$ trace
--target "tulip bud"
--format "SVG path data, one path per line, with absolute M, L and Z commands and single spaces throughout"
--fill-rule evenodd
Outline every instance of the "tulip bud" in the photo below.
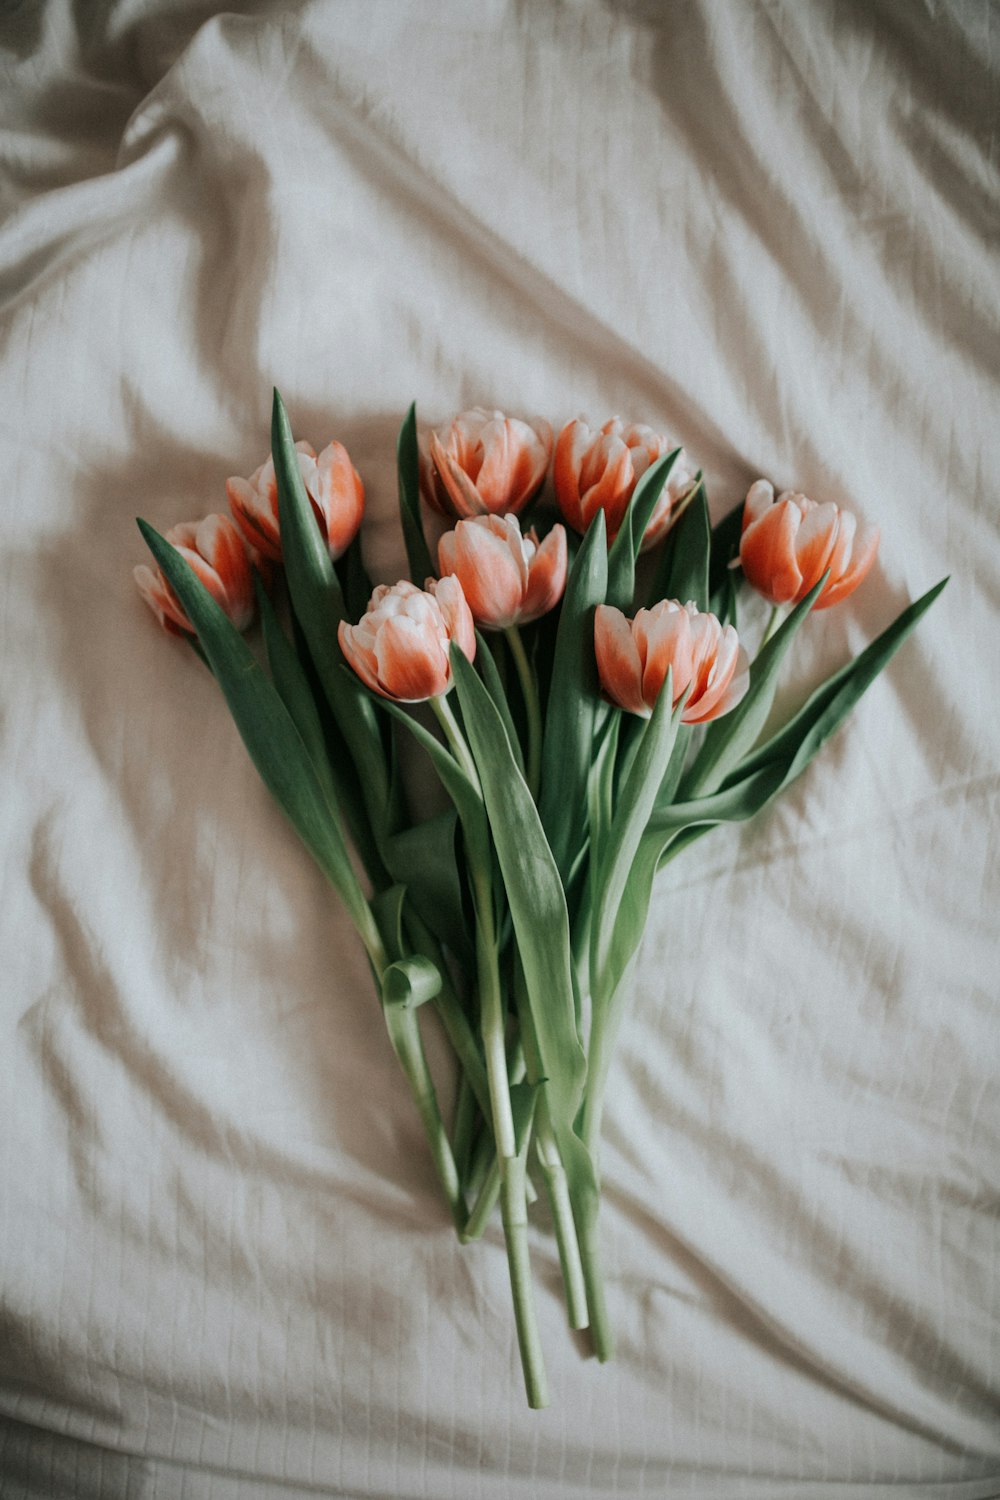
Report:
M 431 434 L 421 434 L 421 491 L 429 506 L 444 515 L 468 518 L 482 514 L 517 513 L 531 500 L 543 483 L 552 451 L 552 431 L 549 424 L 539 419 L 531 422 L 506 417 L 502 412 L 473 408 Z
M 617 607 L 598 605 L 595 617 L 595 650 L 601 687 L 612 702 L 629 712 L 649 717 L 671 668 L 674 705 L 687 693 L 681 721 L 687 724 L 702 723 L 721 716 L 738 704 L 749 686 L 749 661 L 732 625 L 722 626 L 713 614 L 699 612 L 694 604 L 663 600 L 649 609 L 640 609 L 631 622 Z
M 489 515 L 463 520 L 441 538 L 438 549 L 439 569 L 443 575 L 454 575 L 459 580 L 476 624 L 488 629 L 503 629 L 535 620 L 555 606 L 564 592 L 567 570 L 566 530 L 557 524 L 540 544 L 533 528 L 524 538 L 514 515 L 501 516 Z
M 360 527 L 364 508 L 364 486 L 343 445 L 333 440 L 318 456 L 309 443 L 302 441 L 295 443 L 301 477 L 331 557 L 335 561 L 345 552 Z M 279 529 L 278 491 L 273 458 L 269 457 L 248 480 L 233 476 L 227 480 L 226 490 L 233 515 L 248 541 L 270 560 L 281 561 Z
M 820 504 L 799 493 L 786 491 L 775 501 L 773 485 L 760 479 L 751 486 L 745 501 L 740 549 L 740 566 L 751 585 L 775 606 L 802 601 L 828 569 L 830 576 L 813 609 L 825 609 L 845 598 L 860 584 L 874 562 L 879 542 L 879 529 L 868 527 L 858 533 L 856 517 L 830 502 Z
M 626 424 L 615 416 L 595 433 L 583 419 L 572 421 L 563 428 L 556 443 L 553 476 L 556 499 L 565 520 L 579 533 L 585 533 L 598 509 L 605 512 L 608 544 L 615 539 L 638 481 L 649 467 L 675 445 L 643 424 Z M 694 481 L 682 449 L 676 459 L 643 536 L 642 550 L 647 550 L 662 538 L 672 523 L 674 506 L 687 492 Z
M 196 522 L 179 524 L 165 532 L 165 540 L 175 547 L 235 626 L 243 632 L 252 623 L 255 605 L 250 553 L 238 529 L 227 516 L 214 514 Z M 175 595 L 159 569 L 140 564 L 133 571 L 140 592 L 164 628 L 172 634 L 195 634 L 194 630 Z
M 353 626 L 341 620 L 337 635 L 346 660 L 367 687 L 385 697 L 406 702 L 419 702 L 448 692 L 453 684 L 449 654 L 450 643 L 455 642 L 470 662 L 474 659 L 476 647 L 474 622 L 460 584 L 456 577 L 429 581 L 426 592 L 405 580 L 391 586 L 381 585 L 374 590 L 363 618 Z

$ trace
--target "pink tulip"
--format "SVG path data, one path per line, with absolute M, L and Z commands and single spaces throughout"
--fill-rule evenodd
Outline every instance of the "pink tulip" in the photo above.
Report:
M 684 724 L 703 723 L 725 714 L 741 700 L 750 684 L 748 659 L 733 626 L 722 627 L 715 615 L 699 612 L 694 604 L 665 600 L 648 609 L 641 609 L 630 622 L 619 609 L 601 604 L 595 612 L 595 649 L 600 682 L 610 700 L 625 710 L 648 718 L 663 687 L 668 668 L 672 668 L 674 705 L 690 689 L 681 717 Z
M 252 558 L 238 529 L 227 516 L 214 514 L 196 522 L 179 524 L 165 532 L 165 540 L 174 546 L 237 628 L 243 632 L 253 621 L 255 604 L 251 566 Z M 165 629 L 174 634 L 195 633 L 176 596 L 159 569 L 140 564 L 133 571 L 140 592 Z
M 339 644 L 349 664 L 368 687 L 383 696 L 405 702 L 419 702 L 448 692 L 453 684 L 448 650 L 453 640 L 470 662 L 474 659 L 476 647 L 474 621 L 458 579 L 429 580 L 427 592 L 404 580 L 391 586 L 381 585 L 375 589 L 363 617 L 354 627 L 343 620 L 338 627 Z
M 473 408 L 431 434 L 421 434 L 421 489 L 427 504 L 442 514 L 461 518 L 520 511 L 537 492 L 545 478 L 552 452 L 552 430 L 548 423 L 540 420 L 530 422 L 506 417 L 502 412 Z
M 676 446 L 643 424 L 626 424 L 615 416 L 595 433 L 583 418 L 570 422 L 563 428 L 556 443 L 553 476 L 556 498 L 565 520 L 579 533 L 585 533 L 598 510 L 604 510 L 609 544 L 616 536 L 637 483 L 652 463 Z M 694 480 L 682 450 L 676 459 L 643 536 L 642 550 L 652 547 L 669 530 L 675 504 L 688 492 Z
M 773 485 L 761 479 L 752 484 L 745 501 L 739 562 L 749 583 L 774 605 L 800 602 L 828 569 L 831 575 L 813 609 L 825 609 L 843 600 L 860 584 L 874 562 L 879 542 L 879 529 L 867 526 L 858 534 L 856 517 L 830 502 L 820 504 L 799 493 L 786 491 L 775 501 Z
M 555 525 L 540 545 L 534 528 L 523 538 L 515 516 L 481 516 L 463 520 L 441 538 L 437 552 L 441 574 L 457 576 L 477 625 L 492 629 L 503 629 L 535 620 L 555 606 L 564 592 L 567 570 L 567 547 L 564 527 Z
M 333 561 L 345 552 L 360 527 L 364 508 L 364 486 L 343 445 L 333 441 L 317 456 L 309 442 L 296 442 L 300 474 Z M 273 460 L 270 456 L 247 480 L 235 476 L 227 480 L 226 489 L 232 513 L 248 541 L 270 560 L 281 561 L 278 514 L 278 490 Z

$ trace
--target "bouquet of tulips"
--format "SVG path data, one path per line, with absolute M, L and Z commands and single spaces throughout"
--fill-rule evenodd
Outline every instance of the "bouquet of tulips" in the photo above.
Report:
M 842 601 L 871 569 L 879 539 L 841 508 L 758 483 L 713 529 L 701 474 L 688 471 L 683 452 L 644 425 L 568 423 L 554 444 L 551 428 L 476 409 L 436 432 L 419 434 L 411 407 L 398 439 L 399 506 L 411 580 L 371 589 L 360 551 L 364 486 L 343 446 L 333 441 L 320 453 L 294 439 L 285 407 L 275 393 L 271 458 L 249 478 L 228 481 L 230 512 L 160 534 L 139 521 L 157 566 L 136 568 L 138 587 L 169 631 L 187 636 L 217 680 L 260 775 L 342 900 L 366 949 L 391 1044 L 420 1115 L 454 1225 L 463 1243 L 478 1237 L 499 1202 L 528 1404 L 548 1402 L 529 1263 L 527 1217 L 539 1184 L 549 1200 L 571 1327 L 588 1329 L 599 1359 L 613 1353 L 598 1238 L 601 1110 L 657 871 L 715 825 L 751 817 L 797 777 L 887 662 L 944 585 L 936 585 L 777 726 L 771 712 L 783 659 L 809 615 Z M 441 780 L 444 810 L 423 818 L 409 804 L 399 753 L 409 735 Z M 444 1110 L 424 1052 L 421 1007 L 434 1009 L 454 1050 L 457 1092 Z M 752 660 L 736 629 L 740 580 L 771 602 L 771 615 Z M 539 502 L 536 529 L 523 533 L 519 517 L 538 500 L 550 468 L 560 522 Z M 435 554 L 428 543 L 428 520 L 440 534 Z M 243 635 L 260 612 L 253 646 Z

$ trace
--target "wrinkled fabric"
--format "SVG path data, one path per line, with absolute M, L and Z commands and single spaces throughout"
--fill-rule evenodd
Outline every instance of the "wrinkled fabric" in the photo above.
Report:
M 453 1500 L 637 1495 L 752 1500 L 916 1495 L 975 1500 L 1000 1493 L 997 985 L 1000 539 L 997 522 L 998 26 L 993 4 L 886 0 L 422 5 L 374 0 L 216 8 L 189 0 L 25 1 L 0 19 L 0 352 L 4 546 L 0 556 L 0 838 L 0 1494 L 30 1498 L 334 1496 Z M 365 556 L 377 582 L 400 578 L 405 557 L 395 511 L 394 437 L 412 398 L 427 425 L 473 406 L 600 424 L 613 415 L 677 436 L 720 517 L 757 478 L 845 507 L 883 534 L 877 564 L 858 592 L 804 630 L 779 696 L 787 708 L 946 572 L 951 585 L 849 722 L 789 793 L 751 824 L 714 831 L 668 868 L 657 887 L 604 1115 L 602 1233 L 618 1360 L 599 1368 L 564 1327 L 554 1242 L 541 1206 L 530 1238 L 553 1406 L 531 1414 L 523 1401 L 500 1226 L 466 1249 L 457 1244 L 350 925 L 255 776 L 211 678 L 185 642 L 164 638 L 133 588 L 138 513 L 161 528 L 224 508 L 227 476 L 251 473 L 267 449 L 272 385 L 281 389 L 299 439 L 344 443 L 366 486 Z M 746 630 L 762 629 L 767 607 L 747 604 Z

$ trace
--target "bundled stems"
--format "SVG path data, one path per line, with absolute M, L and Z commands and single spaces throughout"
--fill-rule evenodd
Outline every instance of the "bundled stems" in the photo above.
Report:
M 275 392 L 272 446 L 279 501 L 277 517 L 253 510 L 253 527 L 274 527 L 288 587 L 292 640 L 257 582 L 267 669 L 241 637 L 245 624 L 225 608 L 253 591 L 250 567 L 232 523 L 218 515 L 165 536 L 138 522 L 161 573 L 139 583 L 162 620 L 192 633 L 192 646 L 215 677 L 263 781 L 342 900 L 368 954 L 391 1043 L 406 1076 L 456 1229 L 463 1242 L 479 1236 L 500 1200 L 521 1361 L 530 1406 L 549 1401 L 527 1253 L 528 1157 L 533 1148 L 550 1202 L 571 1326 L 587 1326 L 599 1360 L 613 1354 L 599 1250 L 599 1142 L 609 1069 L 656 871 L 712 825 L 749 819 L 803 771 L 931 606 L 947 579 L 909 606 L 855 659 L 830 676 L 777 730 L 768 728 L 781 661 L 809 612 L 846 598 L 872 565 L 878 538 L 871 533 L 857 557 L 838 509 L 789 493 L 777 500 L 762 482 L 713 530 L 702 482 L 674 505 L 672 539 L 656 577 L 664 595 L 630 621 L 623 611 L 637 606 L 635 563 L 678 449 L 652 462 L 627 496 L 610 550 L 601 509 L 552 595 L 563 598 L 543 716 L 531 653 L 517 628 L 472 615 L 484 535 L 468 543 L 469 582 L 445 576 L 415 604 L 416 585 L 406 581 L 372 596 L 364 630 L 348 624 L 330 523 L 357 530 L 362 500 L 358 476 L 324 499 L 322 529 L 316 496 L 306 488 L 286 410 Z M 452 795 L 463 832 L 464 861 L 447 825 L 427 840 L 443 921 L 420 919 L 406 893 L 417 872 L 408 825 L 379 703 L 411 725 Z M 413 580 L 433 571 L 422 528 L 416 417 L 411 406 L 398 447 L 401 516 Z M 417 1007 L 431 1001 L 462 1069 L 452 1140 L 445 1131 L 421 1036 Z M 774 606 L 752 663 L 736 639 L 733 555 L 738 542 L 743 576 Z M 827 516 L 831 570 L 789 592 L 806 514 Z M 465 1011 L 448 964 L 468 949 L 466 881 L 474 910 L 478 1015 Z M 476 622 L 504 633 L 501 671 L 484 657 L 479 676 L 471 664 Z M 504 462 L 513 477 L 546 458 L 540 435 L 517 456 L 505 419 Z M 448 749 L 399 706 L 427 700 L 438 716 Z M 515 725 L 508 703 L 509 657 L 517 674 L 523 710 Z M 183 556 L 192 544 L 220 587 L 213 592 Z M 682 719 L 702 740 L 693 760 L 675 740 Z M 783 514 L 780 546 L 763 526 L 772 505 Z M 468 740 L 444 695 L 455 685 Z M 422 627 L 410 637 L 399 620 L 416 608 Z M 479 412 L 465 414 L 465 431 L 485 432 Z M 358 878 L 359 858 L 376 893 L 370 902 Z M 440 652 L 426 651 L 425 630 L 439 631 Z M 510 956 L 513 1016 L 504 986 Z M 592 996 L 587 1035 L 581 995 Z M 510 514 L 500 528 L 515 544 Z M 708 612 L 721 597 L 724 620 Z
M 495 1147 L 499 1173 L 501 1209 L 520 1352 L 529 1406 L 536 1408 L 548 1405 L 548 1389 L 537 1322 L 527 1244 L 527 1205 L 525 1164 L 527 1139 L 519 1150 L 516 1138 L 507 1067 L 504 1006 L 500 979 L 491 872 L 472 852 L 472 847 L 485 841 L 470 839 L 470 873 L 476 920 L 476 947 L 481 1029 L 485 1053 Z M 430 700 L 453 754 L 474 787 L 479 788 L 479 776 L 468 746 L 444 694 Z M 488 1178 L 480 1201 L 486 1206 L 490 1184 Z

